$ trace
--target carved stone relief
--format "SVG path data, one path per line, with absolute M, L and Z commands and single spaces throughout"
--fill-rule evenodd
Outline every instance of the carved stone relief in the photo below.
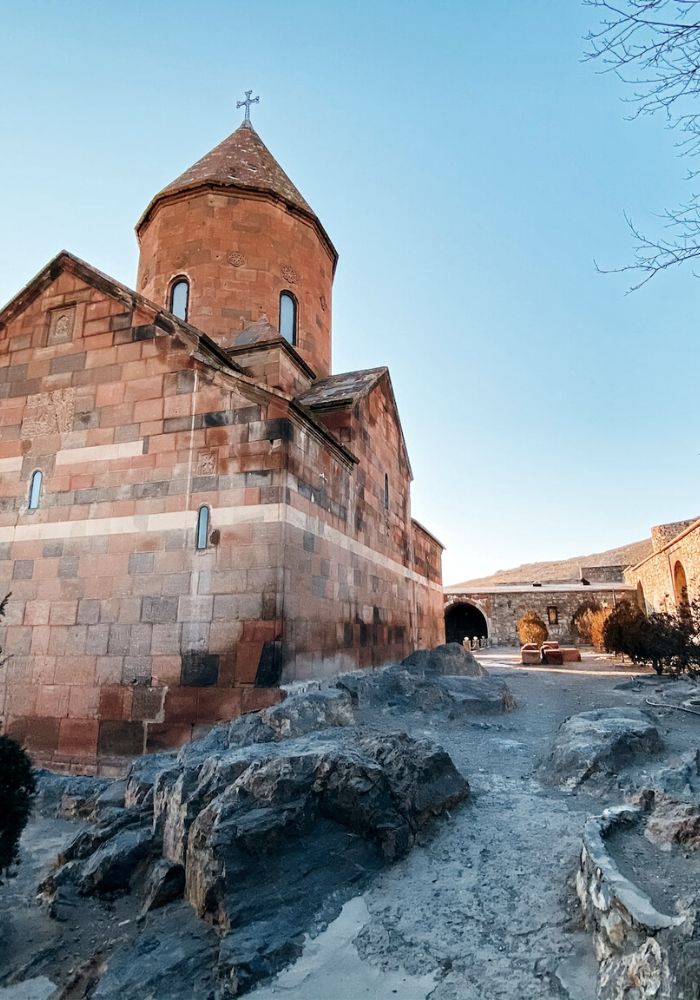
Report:
M 75 391 L 71 386 L 28 397 L 21 432 L 22 437 L 29 438 L 67 432 L 72 429 L 75 405 Z
M 293 285 L 297 283 L 298 277 L 296 270 L 290 265 L 284 263 L 281 267 L 281 272 L 282 276 L 289 284 Z
M 47 342 L 48 345 L 62 344 L 69 342 L 73 339 L 75 320 L 75 306 L 55 308 L 49 312 L 49 324 Z
M 243 253 L 237 250 L 228 253 L 227 258 L 229 264 L 234 267 L 240 267 L 245 265 L 246 259 Z
M 198 452 L 196 468 L 196 475 L 200 476 L 215 475 L 217 470 L 217 457 L 215 452 Z

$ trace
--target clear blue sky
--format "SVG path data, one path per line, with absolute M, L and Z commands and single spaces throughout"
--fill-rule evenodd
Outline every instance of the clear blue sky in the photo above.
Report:
M 651 227 L 654 212 L 683 199 L 685 167 L 661 121 L 626 122 L 621 85 L 581 60 L 584 33 L 595 13 L 573 0 L 323 2 L 319 0 L 235 0 L 90 2 L 25 0 L 2 7 L 3 62 L 0 95 L 0 300 L 7 300 L 63 247 L 132 286 L 137 262 L 133 225 L 152 195 L 239 124 L 235 102 L 249 86 L 262 97 L 252 116 L 259 133 L 321 217 L 340 252 L 334 303 L 334 369 L 390 365 L 414 469 L 413 512 L 448 545 L 444 565 L 446 583 L 527 561 L 596 551 L 645 536 L 653 523 L 699 514 L 697 280 L 689 271 L 663 275 L 631 296 L 625 276 L 600 277 L 592 265 L 624 263 L 632 251 L 622 212 Z

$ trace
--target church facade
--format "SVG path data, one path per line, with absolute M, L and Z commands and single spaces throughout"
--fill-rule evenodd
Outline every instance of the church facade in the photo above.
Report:
M 120 284 L 65 251 L 57 256 L 0 313 L 0 597 L 9 592 L 0 638 L 6 658 L 0 678 L 2 730 L 26 744 L 37 760 L 63 769 L 117 771 L 125 756 L 180 745 L 208 725 L 275 702 L 284 682 L 390 661 L 444 640 L 440 543 L 410 515 L 411 468 L 387 368 L 331 374 L 332 283 L 338 255 L 316 215 L 271 155 L 247 119 L 239 129 L 155 197 L 137 224 L 140 255 L 136 291 Z

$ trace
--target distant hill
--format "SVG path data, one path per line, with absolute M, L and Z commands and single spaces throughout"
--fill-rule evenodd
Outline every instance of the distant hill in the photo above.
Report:
M 651 554 L 652 546 L 650 538 L 598 553 L 573 557 L 563 560 L 525 564 L 511 569 L 497 571 L 489 576 L 471 580 L 448 586 L 469 589 L 495 586 L 502 584 L 530 583 L 534 581 L 549 582 L 564 582 L 578 579 L 580 566 L 634 565 Z

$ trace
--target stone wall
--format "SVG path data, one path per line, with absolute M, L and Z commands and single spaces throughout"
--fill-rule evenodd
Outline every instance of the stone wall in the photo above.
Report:
M 471 603 L 481 611 L 487 620 L 489 640 L 494 644 L 519 645 L 516 627 L 517 620 L 526 612 L 535 611 L 547 625 L 550 638 L 562 642 L 576 642 L 571 626 L 573 615 L 583 603 L 592 601 L 612 606 L 622 598 L 634 598 L 634 588 L 623 584 L 614 589 L 601 589 L 591 586 L 565 590 L 548 590 L 545 586 L 529 588 L 523 592 L 504 588 L 502 592 L 490 590 L 445 594 L 445 608 L 461 602 Z M 550 623 L 548 608 L 556 609 L 557 623 Z
M 623 563 L 618 565 L 602 566 L 580 566 L 580 577 L 592 583 L 599 582 L 624 582 L 624 574 L 626 567 Z
M 0 682 L 0 711 L 5 729 L 55 766 L 104 769 L 124 755 L 183 743 L 201 726 L 277 701 L 279 678 L 385 662 L 442 637 L 440 545 L 426 533 L 420 537 L 420 560 L 414 558 L 408 471 L 399 425 L 384 401 L 367 399 L 348 445 L 358 445 L 360 462 L 288 398 L 230 369 L 208 339 L 162 315 L 146 301 L 68 258 L 40 293 L 15 311 L 0 330 L 0 595 L 12 591 L 0 638 L 8 656 Z M 194 548 L 199 508 L 211 511 L 207 548 Z M 28 485 L 35 470 L 43 473 L 40 507 L 28 511 Z M 384 508 L 384 462 L 390 477 L 389 508 Z
M 674 575 L 678 562 L 683 568 L 687 584 L 688 598 L 692 600 L 700 596 L 700 523 L 690 522 L 691 526 L 675 536 L 664 547 L 660 548 L 644 561 L 628 570 L 625 575 L 627 582 L 635 586 L 640 585 L 647 611 L 674 611 L 677 605 L 676 590 L 674 583 Z

